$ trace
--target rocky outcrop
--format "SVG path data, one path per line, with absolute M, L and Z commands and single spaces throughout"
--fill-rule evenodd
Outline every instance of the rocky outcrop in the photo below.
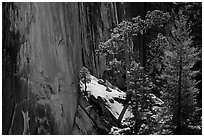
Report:
M 107 81 L 104 81 L 93 76 L 90 76 L 90 82 L 86 83 L 87 87 L 85 91 L 85 86 L 81 81 L 80 83 L 81 91 L 80 89 L 80 94 L 82 94 L 81 98 L 79 100 L 79 117 L 77 114 L 76 118 L 81 118 L 82 113 L 86 113 L 87 115 L 93 123 L 94 124 L 93 128 L 97 129 L 96 133 L 101 134 L 109 134 L 113 126 L 116 127 L 121 127 L 122 125 L 121 121 L 119 119 L 121 113 L 123 108 L 124 108 L 123 104 L 125 100 L 126 94 L 122 91 Z M 125 113 L 124 117 L 121 119 L 124 120 L 132 116 L 133 116 L 131 111 L 127 110 Z M 74 122 L 78 125 L 85 125 L 80 127 L 87 127 L 87 126 L 86 122 L 78 124 L 79 120 Z M 82 129 L 84 128 L 80 128 L 78 129 Z
M 108 38 L 111 29 L 114 23 L 116 23 L 115 6 L 113 3 L 3 3 L 3 103 L 2 108 L 3 126 L 3 134 L 86 134 L 96 134 L 95 130 L 88 130 L 93 124 L 85 117 L 89 117 L 83 110 L 82 106 L 79 106 L 78 101 L 79 97 L 78 92 L 78 73 L 82 66 L 88 67 L 93 74 L 99 76 L 104 68 L 104 62 L 99 58 L 93 55 L 99 42 Z M 83 127 L 79 123 L 90 123 Z M 76 127 L 83 128 L 83 131 L 75 129 Z M 81 118 L 75 118 L 81 114 Z

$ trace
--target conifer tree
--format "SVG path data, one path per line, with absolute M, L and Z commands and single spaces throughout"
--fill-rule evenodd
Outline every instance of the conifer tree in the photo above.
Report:
M 198 53 L 196 48 L 192 44 L 192 38 L 190 35 L 190 29 L 187 23 L 187 19 L 181 12 L 175 21 L 175 25 L 172 27 L 171 36 L 166 38 L 166 45 L 164 54 L 164 64 L 165 68 L 162 75 L 163 78 L 166 79 L 166 83 L 164 87 L 163 95 L 170 109 L 169 110 L 173 115 L 173 120 L 172 122 L 176 127 L 175 133 L 178 134 L 181 132 L 183 126 L 190 124 L 191 119 L 196 108 L 196 96 L 198 91 L 195 87 L 197 83 L 193 78 L 195 77 L 198 72 L 191 69 L 198 60 Z
M 90 83 L 91 82 L 90 73 L 86 67 L 83 67 L 80 71 L 80 79 L 82 82 L 83 84 L 84 82 L 85 88 L 85 92 L 83 93 L 87 94 L 86 89 L 87 91 L 87 83 Z
M 123 21 L 116 26 L 113 30 L 111 34 L 111 38 L 105 42 L 101 42 L 97 51 L 96 49 L 96 53 L 102 54 L 109 57 L 110 59 L 111 60 L 107 60 L 107 64 L 111 67 L 112 62 L 115 62 L 121 65 L 118 65 L 119 68 L 124 68 L 124 70 L 118 70 L 122 73 L 125 73 L 126 78 L 126 86 L 128 91 L 128 85 L 127 83 L 129 83 L 128 73 L 130 70 L 130 66 L 133 60 L 134 61 L 140 62 L 135 58 L 139 55 L 135 55 L 133 51 L 133 45 L 132 38 L 140 34 L 141 35 L 145 34 L 147 30 L 153 27 L 162 27 L 169 21 L 170 17 L 169 13 L 163 13 L 162 11 L 158 10 L 151 11 L 153 12 L 148 11 L 146 17 L 145 15 L 145 19 L 141 19 L 140 15 L 132 19 L 132 21 Z
M 113 57 L 109 60 L 107 60 L 107 64 L 112 68 L 114 68 L 116 72 L 117 71 L 125 74 L 125 77 L 126 83 L 124 83 L 126 86 L 126 91 L 125 91 L 127 94 L 126 103 L 120 115 L 118 120 L 121 121 L 125 112 L 128 107 L 129 103 L 128 103 L 131 99 L 128 94 L 130 93 L 134 93 L 134 95 L 137 94 L 133 100 L 132 98 L 132 103 L 130 104 L 134 107 L 132 107 L 135 112 L 135 119 L 137 123 L 135 123 L 135 130 L 134 132 L 136 135 L 139 130 L 142 123 L 141 122 L 142 119 L 139 113 L 137 113 L 139 109 L 139 105 L 143 105 L 143 110 L 145 105 L 148 107 L 149 104 L 147 103 L 143 97 L 145 97 L 147 92 L 149 91 L 149 87 L 147 85 L 148 80 L 148 76 L 144 74 L 144 70 L 138 70 L 142 68 L 141 66 L 138 68 L 134 68 L 134 64 L 139 62 L 136 58 L 137 55 L 133 52 L 133 45 L 132 38 L 140 34 L 141 35 L 145 34 L 147 30 L 153 27 L 162 27 L 167 23 L 170 18 L 170 15 L 159 10 L 154 10 L 156 11 L 148 12 L 144 19 L 143 19 L 139 16 L 132 19 L 132 21 L 124 21 L 118 24 L 113 30 L 111 37 L 108 41 L 105 42 L 100 44 L 98 50 L 96 50 L 97 53 L 107 55 L 105 56 Z M 132 84 L 135 85 L 140 84 L 140 87 L 132 87 L 131 83 L 134 81 L 138 84 Z M 143 82 L 138 83 L 141 78 Z M 112 67 L 112 65 L 116 66 L 118 67 Z M 137 77 L 136 74 L 140 74 Z
M 151 81 L 148 76 L 145 72 L 143 67 L 140 64 L 133 61 L 131 64 L 130 75 L 129 74 L 130 80 L 130 89 L 128 90 L 133 91 L 129 93 L 132 98 L 131 97 L 130 103 L 130 107 L 135 117 L 134 119 L 135 121 L 134 133 L 137 134 L 140 130 L 142 124 L 144 124 L 146 127 L 148 124 L 148 129 L 141 132 L 141 134 L 149 134 L 151 133 L 150 129 L 151 131 L 152 122 L 154 122 L 154 118 L 150 117 L 153 115 L 152 106 L 154 106 L 154 102 L 151 97 L 151 91 L 154 86 L 154 85 Z

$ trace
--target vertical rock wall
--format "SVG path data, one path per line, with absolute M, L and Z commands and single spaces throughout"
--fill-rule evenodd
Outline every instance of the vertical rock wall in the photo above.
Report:
M 2 54 L 3 70 L 2 113 L 2 130 L 3 134 L 97 134 L 101 134 L 104 130 L 98 130 L 99 128 L 107 131 L 106 127 L 97 124 L 98 120 L 98 116 L 95 112 L 90 114 L 83 108 L 90 105 L 87 101 L 80 99 L 78 83 L 79 80 L 78 75 L 82 66 L 86 66 L 92 72 L 90 73 L 99 78 L 103 76 L 103 71 L 106 69 L 104 57 L 99 57 L 94 55 L 95 49 L 97 49 L 100 41 L 104 41 L 108 39 L 110 35 L 110 30 L 120 21 L 139 15 L 144 16 L 148 10 L 153 10 L 154 5 L 146 3 L 55 3 L 2 3 L 3 16 L 2 20 L 3 26 L 3 45 Z M 139 37 L 134 40 L 134 48 L 140 59 L 145 62 L 145 39 Z M 162 8 L 162 4 L 155 4 Z
M 98 58 L 93 54 L 100 41 L 107 39 L 110 33 L 110 30 L 116 22 L 115 7 L 113 3 L 3 3 L 3 79 L 3 101 L 2 105 L 3 129 L 3 134 L 92 134 L 96 134 L 96 132 L 91 130 L 93 125 L 90 125 L 90 129 L 81 129 L 75 130 L 76 126 L 75 121 L 79 121 L 82 119 L 76 119 L 78 108 L 78 90 L 78 74 L 81 67 L 84 66 L 88 67 L 95 76 L 100 76 L 103 69 L 104 63 L 101 58 Z M 85 118 L 87 124 L 90 118 Z M 85 117 L 84 112 L 80 112 Z

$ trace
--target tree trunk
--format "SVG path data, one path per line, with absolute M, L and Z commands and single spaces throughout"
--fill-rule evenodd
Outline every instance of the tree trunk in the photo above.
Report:
M 129 37 L 127 33 L 127 40 L 125 47 L 125 55 L 126 69 L 126 95 L 129 88 L 129 78 L 128 74 L 130 69 L 130 65 L 129 52 L 129 48 L 128 50 L 129 46 L 129 38 L 128 37 Z M 124 107 L 121 112 L 119 116 L 118 120 L 120 123 L 128 107 L 129 98 L 128 100 L 127 97 L 125 102 L 128 102 L 124 104 Z
M 87 95 L 87 91 L 86 90 L 87 90 L 87 86 L 86 83 L 87 79 L 85 78 L 85 95 Z
M 128 107 L 128 104 L 126 103 L 123 108 L 119 116 L 118 121 L 121 122 L 124 115 Z
M 140 112 L 139 113 L 138 108 L 136 105 L 137 109 L 136 107 L 135 121 L 134 130 L 134 134 L 137 134 L 138 133 L 142 123 Z
M 178 101 L 177 116 L 177 123 L 176 134 L 180 134 L 181 128 L 181 87 L 182 73 L 182 61 L 181 54 L 181 50 L 180 48 L 180 52 L 179 55 L 180 53 L 179 57 L 180 55 L 179 64 L 179 74 L 178 89 Z

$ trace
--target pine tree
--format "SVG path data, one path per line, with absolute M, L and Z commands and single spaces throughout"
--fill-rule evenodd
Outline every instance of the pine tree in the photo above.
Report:
M 84 91 L 85 95 L 87 95 L 87 91 L 86 93 L 87 87 L 87 83 L 90 83 L 91 82 L 90 73 L 86 67 L 83 67 L 80 71 L 80 79 L 83 84 L 84 82 L 85 88 L 85 93 Z
M 121 129 L 121 133 L 124 134 L 153 134 L 156 130 L 155 125 L 157 124 L 158 120 L 158 112 L 157 112 L 152 108 L 158 105 L 152 97 L 152 96 L 156 97 L 152 94 L 152 90 L 154 86 L 153 82 L 152 82 L 142 66 L 138 63 L 134 61 L 133 61 L 130 66 L 129 81 L 130 79 L 129 88 L 126 93 L 126 99 L 124 108 L 126 107 L 130 109 L 132 112 L 134 116 L 125 120 L 124 123 L 125 128 Z M 123 110 L 120 115 L 121 119 L 123 117 L 121 115 L 125 115 L 124 114 Z
M 154 103 L 151 97 L 151 90 L 153 89 L 154 85 L 149 78 L 149 76 L 145 73 L 144 68 L 140 64 L 133 61 L 131 64 L 130 75 L 129 74 L 130 80 L 130 88 L 128 93 L 131 95 L 128 95 L 132 97 L 130 102 L 131 110 L 132 110 L 135 117 L 134 119 L 135 121 L 134 133 L 137 134 L 140 130 L 142 124 L 144 124 L 146 127 L 148 124 L 148 128 L 142 131 L 140 134 L 150 134 L 152 129 L 152 127 L 151 127 L 154 121 L 152 117 L 151 117 L 153 114 L 152 108 L 154 105 Z
M 134 61 L 141 62 L 137 59 L 135 58 L 139 55 L 135 55 L 133 51 L 133 45 L 132 38 L 138 35 L 144 35 L 148 29 L 152 28 L 153 27 L 162 27 L 169 21 L 170 17 L 169 13 L 163 13 L 162 11 L 158 10 L 151 11 L 153 12 L 148 11 L 146 17 L 145 15 L 145 19 L 141 19 L 140 15 L 132 19 L 132 21 L 123 21 L 116 26 L 113 30 L 111 34 L 111 38 L 105 42 L 101 42 L 97 51 L 96 49 L 96 53 L 102 54 L 109 57 L 110 59 L 111 60 L 107 60 L 107 63 L 110 67 L 114 60 L 121 61 L 120 65 L 122 65 L 121 67 L 125 68 L 125 71 L 122 73 L 125 73 L 126 77 L 127 90 L 129 81 L 128 76 L 128 71 L 130 71 L 130 64 Z
M 123 21 L 117 25 L 118 26 L 113 29 L 113 31 L 109 40 L 99 45 L 99 49 L 96 52 L 100 54 L 111 57 L 111 59 L 106 61 L 108 65 L 109 65 L 111 69 L 114 68 L 114 72 L 124 73 L 126 81 L 125 86 L 126 84 L 126 91 L 125 91 L 127 94 L 125 103 L 126 103 L 120 115 L 118 120 L 121 121 L 125 112 L 128 107 L 128 103 L 131 99 L 128 94 L 130 93 L 139 94 L 135 96 L 135 97 L 132 101 L 131 105 L 133 109 L 135 112 L 135 119 L 137 123 L 135 123 L 135 130 L 134 132 L 136 135 L 139 130 L 142 123 L 141 122 L 142 119 L 139 113 L 137 113 L 139 109 L 139 105 L 147 106 L 150 105 L 141 98 L 146 96 L 145 92 L 149 92 L 149 88 L 147 85 L 148 78 L 145 74 L 144 76 L 144 71 L 139 71 L 139 69 L 133 70 L 131 70 L 131 65 L 135 62 L 139 63 L 140 61 L 136 59 L 137 54 L 136 56 L 133 50 L 133 46 L 134 46 L 132 41 L 133 37 L 134 37 L 140 34 L 140 35 L 144 35 L 149 28 L 154 27 L 163 27 L 163 25 L 167 23 L 170 17 L 171 16 L 167 13 L 163 13 L 162 11 L 157 10 L 150 12 L 149 11 L 143 20 L 140 16 L 132 19 L 132 21 Z M 141 83 L 136 83 L 138 84 L 142 84 L 140 88 L 139 87 L 135 87 L 133 88 L 131 84 L 133 80 L 138 82 L 139 79 L 143 79 Z M 134 77 L 135 76 L 136 72 L 140 77 Z M 136 96 L 143 96 L 139 98 L 136 97 Z M 118 67 L 113 67 L 112 67 L 113 65 Z M 140 103 L 137 104 L 138 100 Z
M 190 35 L 190 29 L 187 23 L 187 18 L 180 13 L 177 18 L 171 32 L 171 36 L 167 37 L 165 50 L 164 63 L 165 68 L 162 76 L 166 81 L 165 87 L 163 93 L 169 107 L 173 115 L 173 123 L 176 127 L 176 134 L 180 134 L 183 126 L 189 125 L 194 112 L 196 108 L 196 96 L 198 91 L 195 87 L 197 83 L 193 78 L 195 77 L 198 72 L 191 69 L 198 60 L 198 53 L 196 48 L 192 46 L 192 38 Z
M 164 68 L 163 60 L 164 58 L 164 50 L 166 46 L 168 43 L 166 41 L 166 37 L 159 33 L 157 37 L 157 38 L 147 45 L 148 48 L 147 53 L 147 60 L 145 68 L 145 70 L 148 74 L 150 77 L 152 81 L 155 85 L 153 90 L 153 94 L 154 94 L 158 97 L 162 96 L 161 95 L 162 87 L 163 83 L 163 79 L 161 77 L 162 72 Z

